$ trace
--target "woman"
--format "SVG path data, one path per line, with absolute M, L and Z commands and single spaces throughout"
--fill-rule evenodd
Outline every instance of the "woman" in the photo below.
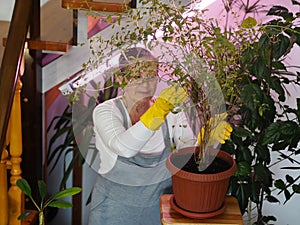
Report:
M 96 141 L 96 146 L 100 154 L 100 167 L 98 171 L 99 175 L 93 190 L 89 221 L 89 225 L 161 225 L 159 199 L 162 194 L 170 192 L 171 188 L 171 182 L 170 175 L 165 166 L 165 160 L 171 148 L 179 148 L 193 145 L 196 141 L 183 113 L 169 113 L 174 107 L 184 103 L 186 96 L 184 90 L 175 86 L 164 89 L 155 100 L 154 96 L 158 82 L 156 58 L 147 50 L 142 48 L 132 48 L 119 57 L 121 76 L 120 83 L 126 83 L 121 96 L 104 102 L 96 107 L 93 114 L 94 126 Z

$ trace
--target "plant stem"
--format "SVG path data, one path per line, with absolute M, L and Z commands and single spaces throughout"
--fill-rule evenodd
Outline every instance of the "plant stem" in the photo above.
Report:
M 39 225 L 44 225 L 44 215 L 43 211 L 40 211 L 39 214 Z

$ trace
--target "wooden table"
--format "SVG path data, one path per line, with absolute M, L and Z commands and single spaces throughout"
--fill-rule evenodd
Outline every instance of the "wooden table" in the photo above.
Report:
M 168 194 L 161 196 L 160 200 L 161 220 L 163 225 L 192 225 L 190 224 L 199 225 L 225 225 L 223 224 L 230 225 L 243 225 L 243 221 L 241 213 L 238 204 L 237 199 L 231 196 L 225 198 L 225 203 L 226 207 L 223 213 L 214 217 L 206 219 L 194 219 L 188 218 L 182 215 L 171 208 L 170 202 L 171 194 Z

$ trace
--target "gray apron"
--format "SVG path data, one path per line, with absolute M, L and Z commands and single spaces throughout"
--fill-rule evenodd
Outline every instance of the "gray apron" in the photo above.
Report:
M 133 157 L 129 158 L 118 156 L 116 163 L 112 170 L 103 175 L 99 175 L 93 190 L 89 219 L 89 225 L 161 225 L 159 200 L 161 195 L 167 193 L 171 193 L 171 175 L 165 165 L 165 161 L 170 152 L 170 137 L 166 121 L 162 126 L 165 148 L 161 154 L 153 156 L 139 154 Z M 125 119 L 124 123 L 125 129 L 129 128 L 125 109 L 120 101 L 116 100 L 117 105 Z

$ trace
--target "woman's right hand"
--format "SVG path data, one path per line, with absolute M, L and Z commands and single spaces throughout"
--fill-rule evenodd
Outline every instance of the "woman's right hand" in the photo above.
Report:
M 187 94 L 184 89 L 178 86 L 178 85 L 174 85 L 170 87 L 162 90 L 156 101 L 159 106 L 160 109 L 164 111 L 170 112 L 172 110 L 177 106 L 179 106 L 183 104 L 186 100 L 187 96 Z
M 158 130 L 161 125 L 165 120 L 168 113 L 176 107 L 184 103 L 187 97 L 187 95 L 183 88 L 180 87 L 176 85 L 170 87 L 163 90 L 162 91 L 155 102 L 140 118 L 141 122 L 148 128 L 152 130 Z

